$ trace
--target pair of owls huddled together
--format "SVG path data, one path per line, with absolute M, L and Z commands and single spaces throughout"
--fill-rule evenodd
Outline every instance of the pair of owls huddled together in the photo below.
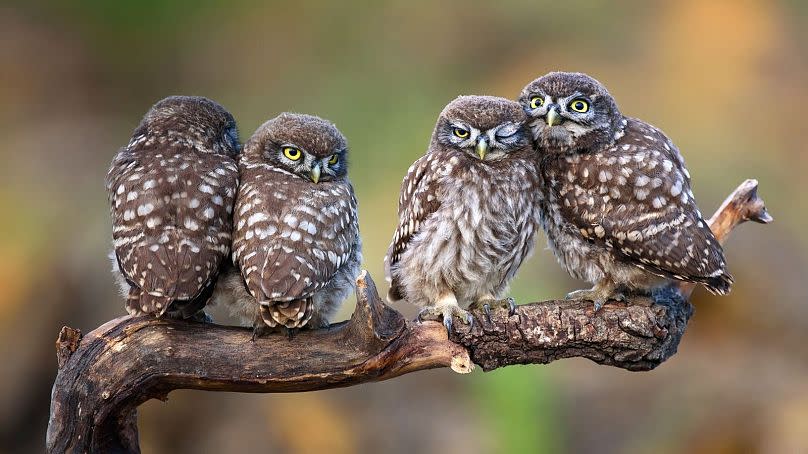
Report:
M 536 232 L 542 227 L 559 262 L 573 277 L 594 283 L 594 288 L 570 293 L 568 297 L 593 301 L 597 311 L 607 300 L 624 300 L 627 292 L 646 292 L 665 279 L 702 283 L 711 293 L 726 294 L 731 284 L 722 249 L 698 210 L 690 185 L 690 177 L 678 150 L 660 130 L 639 120 L 623 116 L 605 86 L 585 74 L 553 72 L 526 85 L 517 102 L 489 96 L 460 96 L 446 106 L 439 116 L 427 153 L 412 165 L 403 181 L 399 203 L 399 222 L 385 260 L 391 302 L 403 299 L 424 307 L 419 318 L 442 319 L 449 330 L 454 316 L 469 324 L 474 319 L 464 308 L 475 305 L 488 314 L 492 306 L 513 307 L 513 300 L 504 298 L 509 283 L 534 247 Z M 285 113 L 261 125 L 241 150 L 233 117 L 219 105 L 205 98 L 172 97 L 155 104 L 115 159 L 106 181 L 112 206 L 116 267 L 125 280 L 128 312 L 185 317 L 197 316 L 214 294 L 256 329 L 322 327 L 353 289 L 362 259 L 356 200 L 347 175 L 347 141 L 332 123 L 316 117 Z

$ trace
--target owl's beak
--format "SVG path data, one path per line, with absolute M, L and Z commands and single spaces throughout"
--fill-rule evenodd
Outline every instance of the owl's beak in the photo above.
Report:
M 312 168 L 310 172 L 310 176 L 312 180 L 315 184 L 319 181 L 321 173 L 321 170 L 319 165 L 317 165 Z
M 562 119 L 555 106 L 552 106 L 548 111 L 546 115 L 546 121 L 548 126 L 553 126 L 557 125 L 561 123 Z
M 476 149 L 477 153 L 479 156 L 481 160 L 483 160 L 488 150 L 488 145 L 487 140 L 483 137 L 479 137 L 477 140 Z

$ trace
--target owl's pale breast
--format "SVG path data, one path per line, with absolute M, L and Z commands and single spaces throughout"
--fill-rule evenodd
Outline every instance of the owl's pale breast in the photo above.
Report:
M 514 158 L 491 163 L 467 162 L 470 158 L 463 156 L 449 156 L 438 170 L 437 195 L 440 206 L 424 223 L 401 258 L 397 268 L 407 291 L 407 299 L 416 304 L 428 304 L 449 291 L 453 292 L 462 306 L 484 297 L 500 297 L 523 261 L 532 250 L 539 219 L 536 198 L 540 196 L 537 190 L 538 173 L 534 162 L 528 159 Z
M 547 198 L 543 208 L 544 212 L 541 219 L 542 227 L 546 233 L 549 247 L 562 267 L 574 278 L 594 283 L 604 277 L 604 273 L 599 263 L 609 258 L 608 252 L 593 244 L 581 236 L 576 227 L 564 221 L 559 205 L 560 202 L 552 191 L 548 191 Z

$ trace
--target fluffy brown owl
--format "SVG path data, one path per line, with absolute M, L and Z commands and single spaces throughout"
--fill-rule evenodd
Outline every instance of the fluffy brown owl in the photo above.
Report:
M 447 105 L 438 118 L 427 153 L 412 165 L 403 181 L 399 203 L 399 222 L 385 260 L 387 276 L 391 284 L 388 299 L 395 301 L 403 298 L 424 308 L 420 318 L 441 318 L 450 331 L 454 314 L 469 324 L 473 319 L 462 307 L 481 305 L 486 312 L 492 303 L 502 304 L 509 283 L 534 246 L 534 236 L 539 227 L 539 177 L 537 156 L 533 148 L 526 116 L 519 104 L 502 98 L 483 96 L 461 96 Z
M 357 205 L 352 186 L 348 179 L 347 144 L 345 138 L 332 123 L 317 117 L 299 114 L 284 113 L 260 126 L 246 144 L 239 163 L 241 177 L 234 217 L 233 260 L 241 270 L 240 275 L 228 277 L 226 285 L 233 294 L 228 304 L 231 311 L 253 325 L 257 332 L 278 326 L 290 329 L 306 326 L 316 328 L 327 326 L 330 318 L 354 288 L 362 258 L 358 224 Z
M 238 184 L 238 171 L 235 160 L 240 148 L 235 120 L 221 105 L 202 97 L 173 96 L 158 102 L 146 114 L 127 145 L 115 156 L 106 179 L 113 223 L 114 267 L 123 281 L 122 288 L 126 294 L 126 309 L 131 314 L 147 313 L 160 316 L 167 312 L 169 316 L 184 318 L 197 314 L 209 300 L 222 264 L 229 254 L 231 237 L 233 204 Z
M 568 298 L 581 298 L 593 301 L 597 310 L 609 299 L 622 300 L 624 291 L 646 291 L 663 278 L 702 283 L 712 293 L 726 294 L 733 280 L 727 272 L 723 252 L 697 207 L 684 161 L 677 148 L 660 130 L 640 120 L 623 116 L 606 88 L 596 80 L 584 74 L 553 72 L 537 79 L 526 86 L 518 99 L 532 120 L 531 127 L 540 154 L 545 200 L 543 207 L 543 224 L 549 243 L 559 262 L 572 276 L 595 284 L 593 288 L 569 293 Z

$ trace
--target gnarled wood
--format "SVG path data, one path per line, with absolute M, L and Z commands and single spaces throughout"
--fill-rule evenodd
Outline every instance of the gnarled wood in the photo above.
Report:
M 249 392 L 297 392 L 348 386 L 393 378 L 406 373 L 445 366 L 461 373 L 471 372 L 474 362 L 487 370 L 512 364 L 545 363 L 567 357 L 585 357 L 595 362 L 631 370 L 651 370 L 675 353 L 693 309 L 674 288 L 660 290 L 651 298 L 639 299 L 627 304 L 609 304 L 595 314 L 591 303 L 582 301 L 549 301 L 519 306 L 513 316 L 504 311 L 493 311 L 490 320 L 477 313 L 472 328 L 458 322 L 450 341 L 442 324 L 435 322 L 413 323 L 382 302 L 370 276 L 365 271 L 358 280 L 356 309 L 351 319 L 318 331 L 303 331 L 290 338 L 273 334 L 252 341 L 250 329 L 131 316 L 117 318 L 82 336 L 78 330 L 64 327 L 57 342 L 59 370 L 53 389 L 47 440 L 48 452 L 139 452 L 135 408 L 150 398 L 164 399 L 172 389 Z M 736 225 L 749 219 L 764 223 L 772 221 L 756 193 L 757 182 L 749 179 L 730 196 L 709 223 L 721 241 Z M 688 296 L 691 289 L 682 285 L 681 293 Z

